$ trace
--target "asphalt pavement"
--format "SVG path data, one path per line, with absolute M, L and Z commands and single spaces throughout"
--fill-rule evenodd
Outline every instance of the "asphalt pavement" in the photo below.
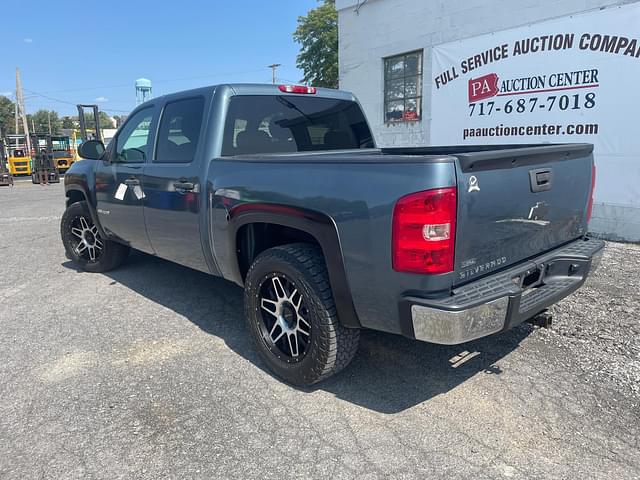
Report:
M 639 287 L 640 246 L 608 244 L 602 268 L 581 291 L 553 308 L 554 324 L 548 331 L 526 324 L 504 334 L 454 347 L 432 345 L 385 334 L 363 332 L 359 354 L 343 373 L 311 389 L 296 389 L 271 376 L 253 349 L 243 322 L 241 289 L 231 283 L 137 252 L 122 268 L 104 275 L 79 272 L 65 257 L 59 234 L 59 221 L 64 208 L 63 188 L 22 182 L 0 189 L 0 479 L 51 478 L 177 478 L 371 478 L 488 479 L 495 478 L 640 479 L 640 366 Z

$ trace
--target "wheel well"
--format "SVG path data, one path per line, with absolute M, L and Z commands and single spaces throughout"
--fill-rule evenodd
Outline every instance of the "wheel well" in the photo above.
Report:
M 305 231 L 290 227 L 276 224 L 266 223 L 252 223 L 244 225 L 238 230 L 236 238 L 236 249 L 239 269 L 243 280 L 244 280 L 249 269 L 255 258 L 264 251 L 270 248 L 291 243 L 307 243 L 319 245 L 317 239 Z
M 86 200 L 85 196 L 84 195 L 81 191 L 75 190 L 70 190 L 66 192 L 67 202 L 66 201 L 67 207 L 75 203 L 77 203 Z

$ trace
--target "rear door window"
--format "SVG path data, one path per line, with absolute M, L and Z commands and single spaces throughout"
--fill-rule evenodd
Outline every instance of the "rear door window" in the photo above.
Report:
M 266 96 L 235 96 L 231 98 L 226 120 L 222 152 L 224 156 L 264 153 L 295 152 L 326 150 L 372 148 L 373 144 L 371 133 L 359 105 L 352 101 L 308 96 L 286 95 L 270 95 Z
M 199 140 L 202 123 L 204 107 L 204 97 L 196 97 L 168 103 L 164 108 L 158 132 L 155 163 L 189 163 L 193 161 Z

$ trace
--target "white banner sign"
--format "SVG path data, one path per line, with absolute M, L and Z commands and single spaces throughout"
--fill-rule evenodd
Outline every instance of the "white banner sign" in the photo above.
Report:
M 640 208 L 640 4 L 635 4 L 586 13 L 441 45 L 433 48 L 433 57 L 431 143 L 435 145 L 467 144 L 588 142 L 595 145 L 595 156 L 598 169 L 596 200 L 606 204 Z M 640 209 L 637 217 L 640 227 Z

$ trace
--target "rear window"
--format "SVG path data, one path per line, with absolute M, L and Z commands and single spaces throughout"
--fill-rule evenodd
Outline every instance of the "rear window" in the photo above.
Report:
M 202 122 L 204 103 L 203 96 L 175 101 L 167 104 L 164 109 L 158 133 L 155 163 L 188 163 L 193 161 L 198 143 Z
M 271 95 L 267 96 L 235 96 L 231 98 L 226 120 L 222 152 L 223 156 L 246 154 L 369 148 L 373 147 L 373 140 L 364 116 L 358 104 L 352 101 L 317 97 L 292 95 L 288 96 Z

